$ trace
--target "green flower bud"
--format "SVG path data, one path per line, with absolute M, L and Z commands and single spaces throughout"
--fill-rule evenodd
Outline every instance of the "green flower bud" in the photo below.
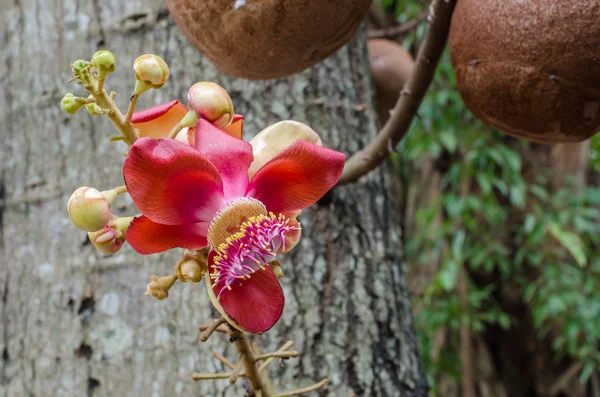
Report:
M 106 50 L 100 50 L 95 53 L 92 58 L 92 64 L 96 70 L 99 79 L 103 79 L 109 74 L 115 71 L 116 65 L 116 59 L 115 55 L 111 52 Z
M 74 114 L 83 106 L 84 102 L 81 98 L 76 97 L 71 93 L 66 93 L 61 102 L 61 106 L 63 110 L 72 115 Z
M 86 105 L 86 109 L 90 115 L 94 116 L 99 115 L 100 115 L 103 113 L 102 108 L 100 108 L 97 104 L 93 103 L 91 103 Z
M 88 66 L 90 63 L 89 61 L 81 60 L 82 59 L 75 61 L 72 65 L 73 70 L 74 72 L 78 72 L 82 69 Z
M 234 107 L 231 98 L 225 89 L 216 83 L 210 82 L 198 82 L 191 87 L 188 91 L 188 102 L 190 107 L 202 118 L 212 123 L 218 128 L 224 128 L 232 122 L 234 114 Z
M 80 187 L 72 194 L 68 202 L 68 212 L 71 220 L 76 227 L 89 232 L 95 232 L 104 228 L 113 217 L 110 211 L 110 205 L 108 201 L 102 193 L 96 189 L 89 187 Z
M 169 68 L 166 62 L 159 56 L 151 54 L 146 54 L 139 57 L 134 61 L 133 68 L 135 74 L 136 80 L 142 82 L 150 88 L 160 88 L 168 80 L 169 74 Z

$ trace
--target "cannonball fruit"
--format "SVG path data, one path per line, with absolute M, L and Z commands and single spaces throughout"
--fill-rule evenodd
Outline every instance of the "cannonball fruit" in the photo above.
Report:
M 166 0 L 167 6 L 176 23 L 188 40 L 220 70 L 233 76 L 251 79 L 265 79 L 276 78 L 297 73 L 321 61 L 347 43 L 353 36 L 362 22 L 370 6 L 371 0 L 329 0 L 325 1 L 285 0 Z
M 405 84 L 409 79 L 415 63 L 413 57 L 397 43 L 390 40 L 378 38 L 370 39 L 367 43 L 372 77 L 376 92 L 376 105 L 379 119 L 381 124 L 384 124 L 390 116 L 390 112 L 394 107 L 401 92 Z
M 600 130 L 600 0 L 458 0 L 452 19 L 449 41 L 452 62 L 456 75 L 457 85 L 464 102 L 473 114 L 489 126 L 516 137 L 546 143 L 582 141 Z

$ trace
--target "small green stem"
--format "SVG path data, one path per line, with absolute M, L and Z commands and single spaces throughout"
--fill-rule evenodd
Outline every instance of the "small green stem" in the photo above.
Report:
M 175 139 L 177 135 L 183 128 L 182 124 L 180 123 L 179 123 L 175 125 L 175 126 L 169 134 L 168 138 L 173 139 Z
M 126 120 L 125 117 L 118 108 L 113 99 L 103 88 L 103 84 L 100 79 L 95 85 L 89 78 L 92 77 L 87 74 L 86 78 L 81 77 L 84 84 L 84 86 L 91 94 L 100 108 L 108 110 L 106 114 L 120 132 L 124 136 L 124 140 L 130 147 L 136 141 L 137 136 L 131 122 Z
M 103 79 L 98 79 L 97 87 L 97 91 L 102 92 L 104 88 L 104 79 L 102 78 Z
M 131 97 L 130 103 L 129 104 L 127 113 L 125 117 L 125 121 L 126 123 L 130 123 L 133 114 L 138 100 L 139 99 L 139 95 L 134 93 Z

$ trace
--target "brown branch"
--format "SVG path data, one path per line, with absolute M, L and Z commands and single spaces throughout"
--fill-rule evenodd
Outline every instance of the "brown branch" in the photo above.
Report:
M 267 353 L 256 356 L 257 361 L 261 360 L 265 360 L 269 358 L 291 358 L 296 357 L 300 354 L 299 353 L 298 351 L 286 351 L 282 352 L 277 352 Z
M 241 355 L 238 357 L 238 361 L 237 361 L 229 379 L 230 384 L 234 384 L 237 380 L 240 374 L 243 363 L 244 363 L 245 355 Z
M 224 318 L 219 318 L 221 319 L 214 320 L 213 323 L 206 327 L 204 331 L 202 333 L 200 337 L 201 342 L 206 342 L 213 332 L 215 332 L 219 326 L 227 322 Z
M 216 374 L 202 373 L 193 373 L 192 376 L 193 380 L 198 381 L 203 380 L 224 379 L 230 378 L 231 374 L 229 373 L 220 373 Z
M 389 119 L 372 142 L 349 158 L 346 163 L 338 185 L 342 185 L 356 181 L 361 177 L 377 167 L 382 161 L 388 157 L 389 151 L 388 146 L 395 147 L 409 129 L 410 125 L 434 76 L 437 65 L 446 44 L 450 23 L 456 0 L 434 0 L 430 7 L 431 11 L 428 20 L 429 26 L 424 41 L 419 50 L 415 66 L 409 80 L 402 91 Z
M 558 377 L 554 383 L 552 383 L 549 389 L 549 396 L 555 396 L 560 393 L 568 391 L 569 384 L 578 374 L 581 370 L 584 365 L 580 362 L 575 362 L 564 372 Z
M 399 25 L 394 26 L 382 29 L 369 31 L 367 34 L 367 38 L 393 38 L 412 31 L 422 22 L 426 19 L 430 12 L 426 11 L 420 14 L 415 18 Z
M 293 345 L 293 341 L 289 340 L 276 351 L 277 353 L 286 351 L 288 349 Z M 271 357 L 266 360 L 259 369 L 260 372 L 264 371 L 268 366 L 274 359 L 274 357 Z
M 275 397 L 288 397 L 300 395 L 315 391 L 327 385 L 328 381 L 327 377 L 321 381 L 311 386 L 279 394 Z
M 229 361 L 229 360 L 219 353 L 217 352 L 213 352 L 213 356 L 223 363 L 225 365 L 231 369 L 234 369 L 234 364 Z
M 258 370 L 254 353 L 247 339 L 247 335 L 231 326 L 230 327 L 229 336 L 236 348 L 239 355 L 243 357 L 243 364 L 245 371 L 245 376 L 249 381 L 254 393 L 263 397 L 271 397 L 272 395 L 269 390 L 265 386 L 261 374 Z

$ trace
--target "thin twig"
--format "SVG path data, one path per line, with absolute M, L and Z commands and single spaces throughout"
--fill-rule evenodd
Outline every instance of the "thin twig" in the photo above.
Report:
M 229 331 L 226 325 L 221 325 L 215 329 L 215 333 L 216 332 L 227 334 Z M 207 330 L 211 325 L 201 325 L 198 327 L 199 331 L 203 332 Z
M 243 356 L 243 363 L 245 370 L 246 377 L 249 381 L 253 391 L 257 396 L 260 395 L 263 397 L 271 397 L 272 395 L 269 390 L 265 386 L 261 374 L 258 369 L 256 364 L 256 360 L 251 346 L 247 339 L 247 335 L 231 326 L 230 327 L 229 335 L 240 356 Z
M 393 38 L 412 31 L 422 22 L 426 19 L 429 14 L 428 11 L 424 11 L 415 18 L 403 23 L 399 25 L 377 30 L 374 30 L 367 33 L 367 38 Z
M 314 391 L 315 391 L 327 385 L 328 381 L 327 377 L 321 381 L 311 386 L 306 387 L 304 388 L 298 389 L 280 394 L 279 394 L 275 397 L 288 397 L 300 395 Z
M 213 332 L 215 332 L 218 327 L 226 322 L 227 321 L 223 318 L 219 318 L 221 319 L 214 320 L 213 323 L 208 326 L 202 333 L 200 337 L 201 342 L 206 342 Z
M 219 353 L 217 352 L 213 352 L 213 356 L 223 363 L 225 365 L 231 369 L 234 369 L 234 364 L 229 361 L 229 360 Z
M 347 184 L 356 181 L 361 177 L 377 167 L 382 161 L 388 157 L 388 145 L 390 141 L 395 147 L 407 132 L 427 90 L 434 76 L 437 65 L 446 43 L 452 14 L 457 0 L 434 0 L 431 6 L 431 13 L 428 19 L 429 25 L 424 41 L 419 50 L 415 66 L 407 83 L 402 91 L 389 119 L 372 142 L 349 158 L 346 163 L 338 185 Z
M 230 376 L 229 381 L 230 384 L 234 384 L 237 380 L 244 362 L 245 355 L 240 355 L 237 362 L 236 363 Z
M 290 348 L 293 344 L 294 342 L 291 340 L 289 340 L 276 351 L 279 352 L 283 352 Z M 273 357 L 269 358 L 263 363 L 259 369 L 260 372 L 263 372 L 274 359 L 276 358 Z
M 201 380 L 222 379 L 226 379 L 230 377 L 232 375 L 229 373 L 220 373 L 216 374 L 204 373 L 193 373 L 192 376 L 193 380 L 197 381 Z
M 262 354 L 257 356 L 256 361 L 263 360 L 270 358 L 289 358 L 296 357 L 300 354 L 299 353 L 298 351 L 285 351 L 281 352 L 275 352 Z
M 581 370 L 584 365 L 580 362 L 575 362 L 570 366 L 557 378 L 555 382 L 551 384 L 548 390 L 550 396 L 555 396 L 560 393 L 568 391 L 568 387 L 570 382 L 576 377 Z

